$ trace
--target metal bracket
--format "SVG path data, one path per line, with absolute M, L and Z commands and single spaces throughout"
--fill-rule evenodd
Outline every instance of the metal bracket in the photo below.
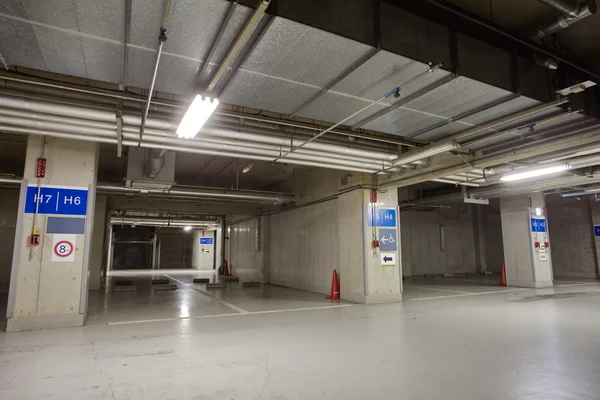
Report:
M 123 125 L 122 114 L 122 102 L 120 99 L 118 102 L 118 109 L 116 115 L 117 137 L 117 155 L 119 158 L 122 157 L 122 137 L 123 139 L 122 130 Z
M 484 199 L 473 197 L 469 195 L 465 186 L 462 186 L 461 189 L 463 196 L 464 203 L 475 204 L 485 205 L 489 205 L 489 199 Z

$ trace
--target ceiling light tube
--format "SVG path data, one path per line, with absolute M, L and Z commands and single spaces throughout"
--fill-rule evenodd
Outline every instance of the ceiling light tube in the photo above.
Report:
M 538 169 L 522 172 L 506 175 L 500 178 L 501 181 L 513 181 L 542 176 L 557 173 L 562 172 L 571 167 L 567 163 L 562 165 L 549 167 Z
M 395 159 L 390 162 L 394 165 L 397 165 L 410 163 L 455 149 L 461 146 L 454 140 L 436 145 L 426 146 L 420 150 L 410 152 Z
M 219 103 L 218 99 L 214 98 L 211 102 L 211 98 L 197 95 L 189 107 L 177 129 L 177 134 L 179 138 L 190 139 L 194 138 L 215 110 Z

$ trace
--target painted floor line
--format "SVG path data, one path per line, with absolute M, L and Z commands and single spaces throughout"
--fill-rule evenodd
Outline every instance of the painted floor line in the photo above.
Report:
M 578 286 L 595 285 L 600 285 L 600 282 L 590 282 L 588 283 L 580 283 L 570 284 L 560 285 L 556 285 L 556 287 L 567 287 Z
M 252 312 L 240 313 L 217 314 L 213 315 L 207 315 L 184 317 L 179 317 L 155 319 L 151 319 L 127 321 L 109 322 L 106 325 L 121 325 L 145 323 L 173 321 L 195 319 L 204 319 L 213 318 L 230 317 L 246 315 L 252 315 L 269 314 L 293 312 L 322 310 L 326 309 L 343 308 L 353 306 L 350 304 L 338 305 L 291 309 L 269 310 Z
M 165 274 L 165 276 L 186 287 L 190 287 L 191 289 L 195 291 L 211 298 L 223 305 L 240 313 L 245 314 L 250 313 L 244 309 L 234 305 L 211 294 L 194 287 L 187 283 L 177 279 Z
M 442 289 L 428 287 L 418 286 L 411 286 L 411 287 L 428 290 L 439 291 L 447 292 L 451 293 L 468 294 L 473 292 L 458 291 L 454 290 Z
M 512 289 L 492 291 L 486 292 L 468 293 L 451 295 L 420 298 L 415 298 L 409 300 L 413 301 L 430 300 L 439 299 L 459 297 L 485 295 L 503 293 L 513 292 L 520 291 L 533 290 L 535 289 L 519 288 L 517 289 Z

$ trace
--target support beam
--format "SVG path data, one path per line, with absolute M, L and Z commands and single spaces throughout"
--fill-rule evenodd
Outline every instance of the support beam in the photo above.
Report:
M 406 136 L 408 138 L 413 138 L 419 136 L 437 129 L 452 123 L 477 114 L 516 99 L 520 97 L 520 94 L 515 93 L 505 97 L 480 106 L 475 108 L 433 125 Z
M 204 76 L 212 58 L 224 33 L 239 1 L 235 0 L 231 1 L 225 13 L 217 31 L 207 52 L 203 58 L 203 63 L 196 77 L 195 85 L 192 88 L 192 92 L 195 92 L 201 89 L 200 87 L 202 78 Z
M 450 74 L 444 77 L 400 100 L 388 107 L 367 117 L 351 126 L 351 130 L 355 130 L 365 125 L 414 100 L 454 80 L 457 76 L 453 74 Z
M 270 4 L 270 0 L 262 0 L 259 4 L 231 47 L 217 71 L 207 86 L 207 92 L 213 92 L 217 86 L 217 85 L 226 73 L 230 66 L 235 60 L 240 52 L 246 45 L 259 25 L 265 14 L 265 11 Z
M 274 19 L 271 15 L 265 15 L 262 19 L 243 49 L 242 48 L 239 55 L 235 60 L 223 78 L 213 90 L 218 98 L 225 90 L 228 85 L 237 74 L 239 68 L 247 59 L 261 40 L 265 33 L 269 28 Z
M 337 77 L 330 82 L 322 89 L 316 94 L 297 107 L 294 111 L 290 113 L 289 118 L 292 118 L 299 112 L 319 98 L 324 94 L 330 90 L 340 82 L 351 74 L 367 62 L 377 54 L 379 53 L 380 49 L 377 48 L 363 56 L 345 70 Z

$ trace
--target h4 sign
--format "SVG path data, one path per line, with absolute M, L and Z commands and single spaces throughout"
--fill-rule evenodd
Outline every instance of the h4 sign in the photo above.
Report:
M 368 207 L 368 226 L 396 227 L 396 209 L 378 208 Z

